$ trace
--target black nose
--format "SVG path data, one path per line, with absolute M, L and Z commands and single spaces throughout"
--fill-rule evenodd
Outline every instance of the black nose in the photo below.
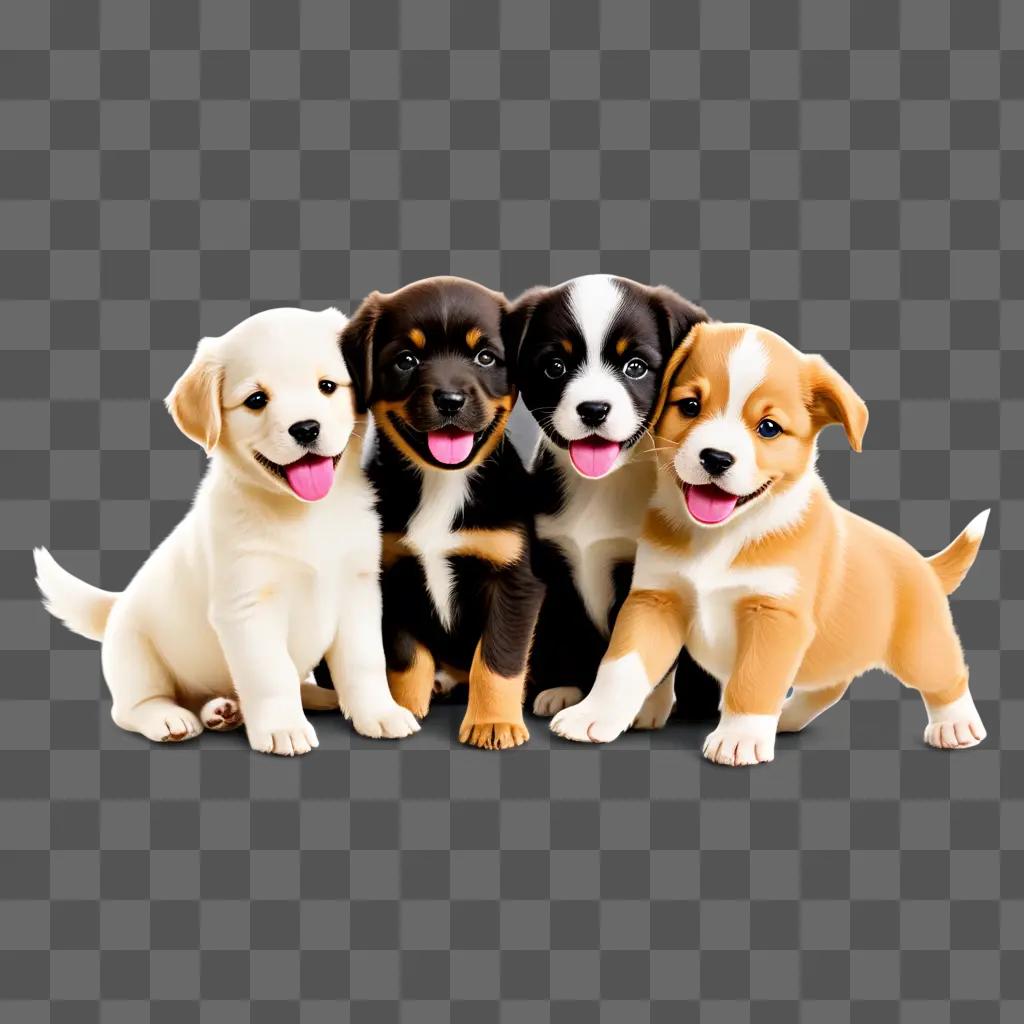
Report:
M 320 423 L 315 420 L 303 420 L 292 424 L 288 429 L 289 434 L 301 445 L 308 447 L 313 445 L 316 441 L 319 435 L 320 429 Z
M 598 401 L 585 401 L 577 405 L 577 412 L 582 422 L 589 427 L 597 427 L 604 422 L 611 408 L 610 403 Z
M 726 451 L 710 448 L 705 448 L 699 454 L 699 460 L 704 469 L 712 476 L 719 476 L 728 470 L 735 462 L 734 456 Z
M 466 400 L 466 396 L 463 392 L 438 389 L 433 392 L 433 399 L 436 407 L 442 415 L 453 415 L 459 412 L 465 404 Z

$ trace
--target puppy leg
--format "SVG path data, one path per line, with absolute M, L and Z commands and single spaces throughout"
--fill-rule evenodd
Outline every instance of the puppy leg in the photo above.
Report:
M 288 756 L 306 753 L 319 745 L 315 731 L 303 714 L 300 691 L 299 673 L 288 652 L 285 631 L 288 610 L 261 598 L 259 583 L 251 590 L 215 597 L 211 620 L 221 645 L 239 701 L 250 746 L 256 751 Z M 257 580 L 266 580 L 266 572 L 254 575 Z
M 674 671 L 670 671 L 648 696 L 632 725 L 635 730 L 657 730 L 663 728 L 667 721 L 675 704 L 674 681 L 675 683 Z
M 543 586 L 534 576 L 527 560 L 522 559 L 496 573 L 492 581 L 488 613 L 481 639 L 477 646 L 469 676 L 469 695 L 466 712 L 458 735 L 461 742 L 486 749 L 501 749 L 520 745 L 530 738 L 523 718 L 527 661 L 536 621 L 544 591 Z
M 777 726 L 777 732 L 781 733 L 802 731 L 808 724 L 841 699 L 850 685 L 850 680 L 831 686 L 819 688 L 796 688 L 791 696 L 785 700 Z
M 418 718 L 424 718 L 428 712 L 434 683 L 435 664 L 433 656 L 427 648 L 404 632 L 389 646 L 387 678 L 391 695 L 395 702 Z
M 893 638 L 889 668 L 904 684 L 918 690 L 924 700 L 928 715 L 928 723 L 924 732 L 924 741 L 931 746 L 944 749 L 962 749 L 972 747 L 984 740 L 987 734 L 968 687 L 968 669 L 964 661 L 962 650 L 947 610 L 944 616 L 937 615 L 928 623 L 922 614 L 918 629 Z
M 710 761 L 729 766 L 751 765 L 774 760 L 775 739 L 779 717 L 785 695 L 797 673 L 812 634 L 812 627 L 797 610 L 784 606 L 771 604 L 761 599 L 743 603 L 737 610 L 737 655 L 733 671 L 723 690 L 721 718 L 718 726 L 705 740 L 702 753 Z
M 127 626 L 116 623 L 107 631 L 102 650 L 103 673 L 112 696 L 112 718 L 120 728 L 139 733 L 156 742 L 179 742 L 198 736 L 204 727 L 195 714 L 177 703 L 172 680 L 146 637 Z
M 551 722 L 551 730 L 564 738 L 582 742 L 609 742 L 628 729 L 637 717 L 655 687 L 672 668 L 686 639 L 691 618 L 691 608 L 678 593 L 665 590 L 635 589 L 630 593 L 617 618 L 606 656 L 600 666 L 594 686 L 586 698 L 578 704 L 560 711 Z
M 348 590 L 349 606 L 343 615 L 338 634 L 326 657 L 341 709 L 358 733 L 373 738 L 400 738 L 419 731 L 419 726 L 410 710 L 396 701 L 390 690 L 381 625 L 382 615 L 380 586 L 376 570 L 355 576 Z

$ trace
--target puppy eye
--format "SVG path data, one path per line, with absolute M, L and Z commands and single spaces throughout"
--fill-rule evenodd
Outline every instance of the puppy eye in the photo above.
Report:
M 623 367 L 623 372 L 627 378 L 636 380 L 641 379 L 648 373 L 649 366 L 642 358 L 634 357 L 629 360 Z
M 402 371 L 407 372 L 419 365 L 419 359 L 411 352 L 406 350 L 399 353 L 395 360 L 395 366 Z
M 695 397 L 689 397 L 681 400 L 678 404 L 678 406 L 683 415 L 688 417 L 693 418 L 699 415 L 701 410 L 701 402 Z
M 255 411 L 261 411 L 267 404 L 269 399 L 266 393 L 262 391 L 255 391 L 244 400 L 243 405 L 249 409 Z
M 324 379 L 319 381 L 318 387 L 321 392 L 326 395 L 331 395 L 337 390 L 337 383 L 328 379 Z
M 553 358 L 545 365 L 544 370 L 545 375 L 550 379 L 557 379 L 562 377 L 566 372 L 566 366 L 563 360 L 557 358 Z
M 494 353 L 487 349 L 481 349 L 476 355 L 474 361 L 478 365 L 486 367 L 494 364 L 496 360 Z
M 769 439 L 780 435 L 783 431 L 782 427 L 775 421 L 768 418 L 760 420 L 757 429 L 758 434 L 763 438 Z

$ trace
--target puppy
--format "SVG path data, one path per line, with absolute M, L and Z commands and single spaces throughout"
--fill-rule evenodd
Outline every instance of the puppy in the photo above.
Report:
M 989 513 L 982 511 L 946 549 L 926 560 L 901 539 L 833 503 L 815 469 L 817 435 L 826 424 L 840 423 L 853 449 L 859 451 L 868 420 L 867 408 L 848 383 L 819 356 L 805 356 L 769 330 L 740 324 L 698 324 L 669 364 L 664 409 L 655 429 L 661 473 L 639 544 L 633 582 L 590 697 L 554 718 L 551 729 L 572 740 L 609 741 L 625 730 L 682 645 L 723 685 L 720 723 L 704 742 L 704 757 L 725 765 L 744 765 L 773 760 L 776 731 L 798 731 L 840 698 L 856 675 L 881 666 L 921 693 L 929 716 L 924 741 L 942 748 L 972 747 L 986 736 L 968 688 L 968 672 L 947 601 L 976 558 Z
M 508 368 L 514 357 L 501 337 L 507 309 L 504 297 L 470 281 L 441 276 L 411 284 L 391 294 L 371 293 L 342 334 L 342 349 L 363 406 L 371 411 L 376 430 L 365 468 L 377 490 L 384 533 L 384 635 L 389 681 L 396 701 L 419 717 L 426 716 L 436 678 L 440 686 L 469 677 L 469 699 L 459 735 L 461 742 L 489 749 L 519 745 L 528 738 L 522 712 L 526 661 L 543 589 L 531 570 L 531 525 L 525 468 L 503 433 L 516 396 Z
M 389 695 L 380 633 L 379 532 L 372 490 L 360 470 L 360 444 L 350 378 L 338 349 L 338 337 L 347 320 L 336 310 L 275 309 L 252 316 L 221 337 L 202 339 L 192 363 L 166 399 L 178 428 L 210 454 L 209 468 L 188 514 L 151 556 L 120 595 L 97 590 L 62 570 L 44 549 L 35 551 L 37 580 L 49 610 L 80 635 L 103 641 L 102 662 L 116 724 L 156 741 L 185 741 L 204 729 L 234 727 L 244 718 L 250 744 L 257 751 L 286 755 L 306 753 L 318 743 L 302 708 L 341 706 L 359 732 L 372 736 L 405 736 L 419 726 Z M 338 696 L 299 683 L 324 655 L 340 685 Z
M 704 310 L 665 287 L 655 288 L 611 275 L 595 274 L 574 279 L 555 287 L 531 289 L 514 302 L 508 321 L 522 334 L 516 371 L 523 400 L 542 430 L 530 469 L 538 542 L 535 563 L 547 589 L 538 622 L 530 665 L 530 689 L 539 690 L 532 705 L 535 713 L 546 717 L 581 700 L 595 677 L 617 612 L 629 589 L 637 540 L 656 478 L 656 465 L 650 453 L 649 433 L 668 356 L 696 324 L 708 320 Z M 651 695 L 634 724 L 659 729 L 668 717 L 675 699 L 671 674 Z M 717 687 L 684 656 L 681 677 L 691 707 L 709 694 L 717 705 Z

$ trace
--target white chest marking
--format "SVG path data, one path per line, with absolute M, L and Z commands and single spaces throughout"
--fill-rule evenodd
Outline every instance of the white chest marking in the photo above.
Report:
M 423 473 L 420 503 L 410 520 L 404 540 L 406 545 L 417 554 L 424 572 L 427 588 L 444 629 L 450 629 L 453 621 L 452 598 L 453 573 L 449 555 L 458 547 L 456 533 L 451 529 L 467 498 L 470 478 L 468 473 L 455 471 L 428 471 Z
M 818 479 L 813 471 L 808 473 L 784 494 L 767 502 L 765 506 L 739 518 L 734 525 L 691 534 L 694 545 L 684 556 L 644 543 L 638 549 L 634 588 L 677 589 L 692 596 L 695 611 L 687 646 L 697 662 L 723 683 L 733 671 L 737 651 L 736 606 L 738 599 L 753 595 L 780 598 L 792 596 L 800 586 L 796 568 L 789 566 L 735 566 L 734 562 L 744 547 L 774 532 L 792 527 L 802 518 Z M 658 505 L 667 511 L 678 505 L 678 489 L 659 481 Z
M 582 479 L 567 464 L 563 469 L 565 493 L 564 506 L 556 516 L 541 515 L 537 519 L 537 532 L 539 537 L 558 546 L 569 563 L 576 588 L 590 618 L 602 634 L 607 635 L 609 614 L 614 598 L 614 583 L 612 571 L 616 562 L 634 560 L 637 540 L 653 481 L 653 467 L 636 459 L 604 479 L 592 481 Z

